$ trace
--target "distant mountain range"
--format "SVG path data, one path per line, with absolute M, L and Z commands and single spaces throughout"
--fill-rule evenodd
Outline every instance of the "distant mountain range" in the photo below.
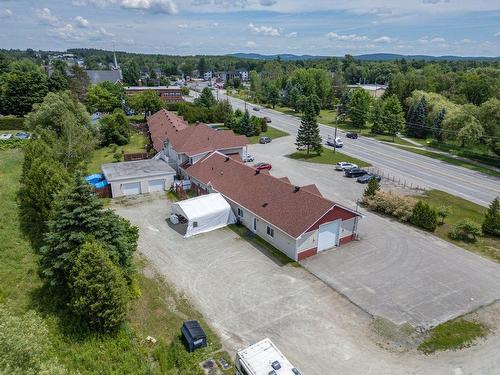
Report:
M 375 53 L 373 54 L 362 54 L 364 55 L 353 56 L 356 60 L 371 61 L 391 61 L 404 59 L 409 60 L 441 61 L 469 61 L 473 60 L 478 61 L 491 61 L 500 60 L 500 57 L 460 56 L 440 56 L 418 55 L 406 55 L 386 53 Z M 284 61 L 311 60 L 317 60 L 332 57 L 330 56 L 300 55 L 288 54 L 264 55 L 254 53 L 235 53 L 226 55 L 246 59 L 267 60 L 265 61 L 275 60 L 279 57 Z

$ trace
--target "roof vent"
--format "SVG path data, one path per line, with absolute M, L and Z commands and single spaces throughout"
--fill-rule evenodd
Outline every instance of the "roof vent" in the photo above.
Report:
M 228 156 L 226 156 L 225 160 L 226 162 L 230 160 L 230 157 Z
M 299 186 L 295 186 L 294 188 L 294 192 L 298 192 L 300 189 L 300 187 Z
M 259 175 L 260 174 L 260 170 L 256 170 L 255 173 L 255 175 Z
M 266 202 L 262 204 L 263 209 L 264 208 L 268 206 L 268 203 Z
M 272 366 L 274 370 L 278 370 L 281 369 L 281 365 L 280 365 L 279 361 L 275 361 L 270 365 Z

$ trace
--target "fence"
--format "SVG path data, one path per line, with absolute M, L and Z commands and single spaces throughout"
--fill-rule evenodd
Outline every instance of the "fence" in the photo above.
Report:
M 368 167 L 363 169 L 367 170 L 371 174 L 377 175 L 381 176 L 382 179 L 404 188 L 419 191 L 426 192 L 427 188 L 411 182 L 407 182 L 404 178 L 398 177 L 389 173 L 379 169 L 376 167 Z
M 134 153 L 124 154 L 124 160 L 127 161 L 135 161 L 148 159 L 148 153 L 146 152 L 141 152 L 139 153 Z

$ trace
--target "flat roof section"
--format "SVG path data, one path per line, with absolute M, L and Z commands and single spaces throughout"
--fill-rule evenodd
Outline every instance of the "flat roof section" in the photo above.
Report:
M 168 163 L 162 160 L 156 160 L 150 159 L 146 160 L 112 163 L 103 164 L 101 168 L 107 181 L 110 182 L 121 180 L 160 176 L 169 175 L 173 175 L 176 173 L 174 169 L 168 165 Z
M 250 371 L 250 375 L 269 375 L 271 371 L 275 371 L 276 375 L 280 375 L 284 374 L 289 375 L 294 375 L 292 371 L 294 367 L 272 342 L 268 337 L 242 350 L 238 351 L 238 355 L 242 364 Z M 273 364 L 277 361 L 280 365 L 273 369 Z

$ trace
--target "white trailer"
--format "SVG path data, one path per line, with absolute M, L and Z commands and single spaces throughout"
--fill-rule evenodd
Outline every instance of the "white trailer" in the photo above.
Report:
M 266 338 L 259 342 L 237 352 L 235 364 L 236 368 L 236 375 L 301 375 L 298 369 L 294 367 L 272 342 L 270 339 Z

